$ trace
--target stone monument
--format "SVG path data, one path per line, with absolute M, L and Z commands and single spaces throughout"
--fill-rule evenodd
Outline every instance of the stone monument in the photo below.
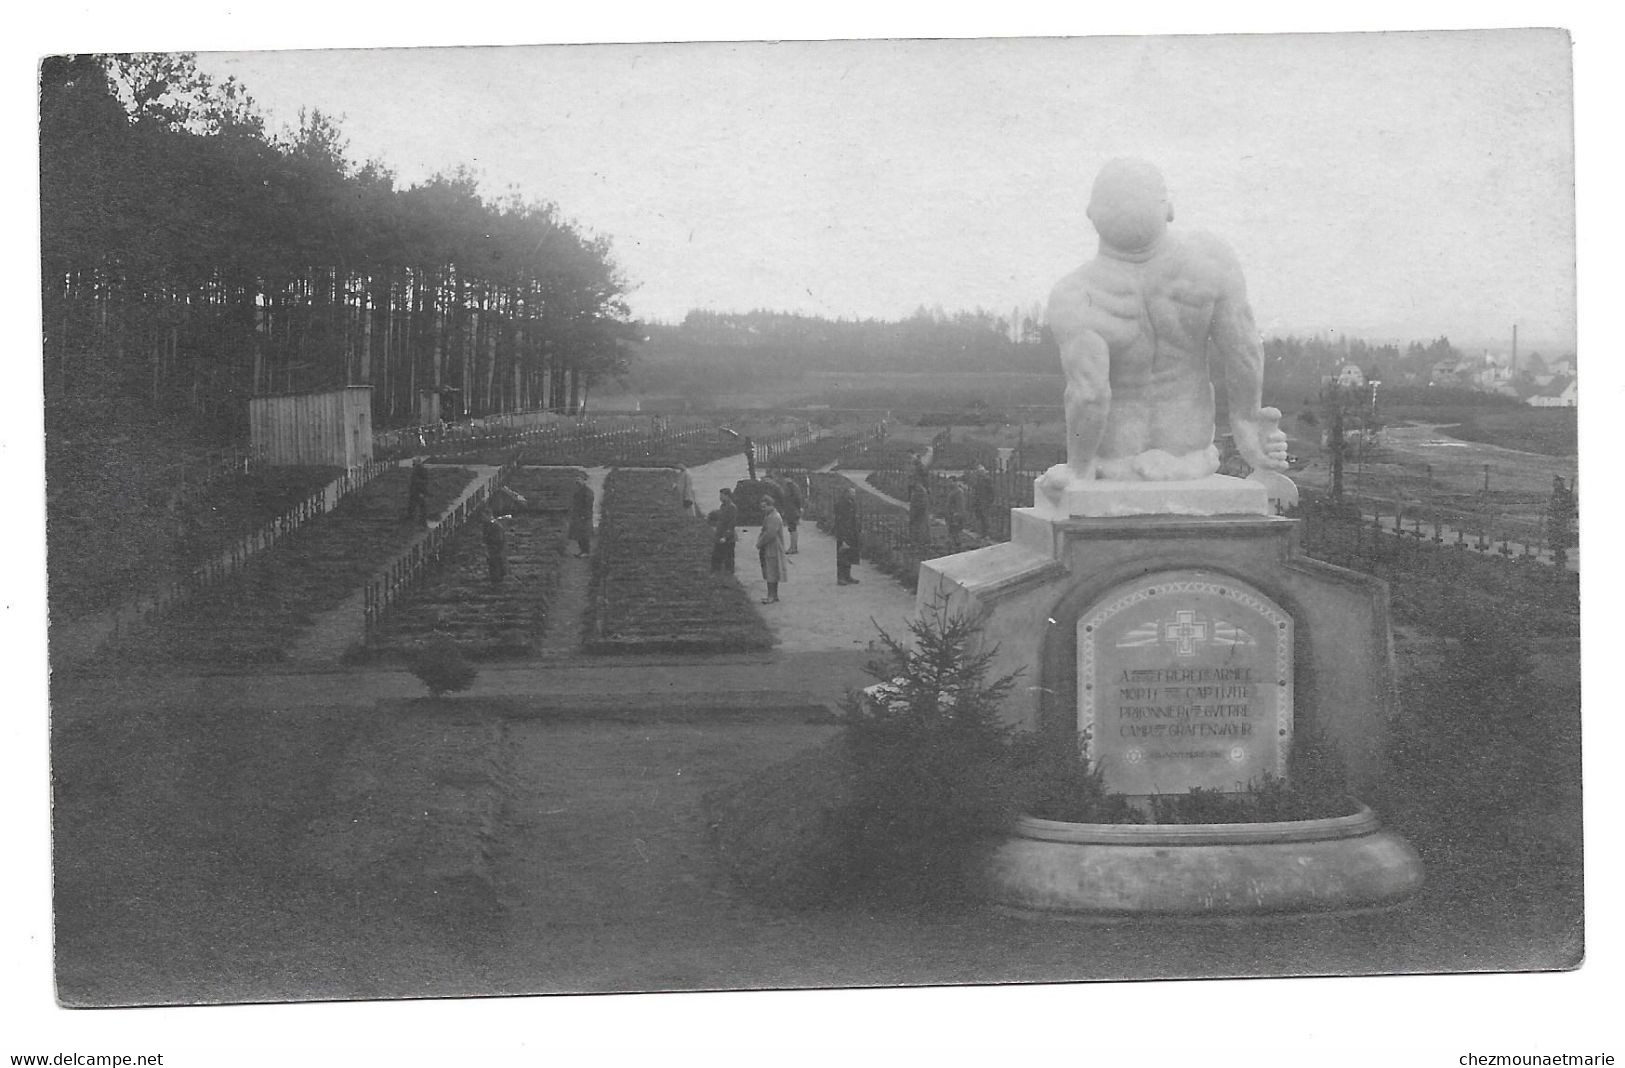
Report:
M 982 615 L 984 643 L 998 649 L 993 672 L 1023 672 L 1006 714 L 1017 727 L 1054 734 L 1058 745 L 1084 738 L 1109 790 L 1133 796 L 1186 793 L 1192 787 L 1235 792 L 1270 775 L 1288 777 L 1294 736 L 1305 733 L 1336 749 L 1356 795 L 1381 777 L 1385 734 L 1398 709 L 1385 584 L 1377 578 L 1307 558 L 1297 550 L 1296 521 L 1278 514 L 1298 497 L 1289 479 L 1279 410 L 1262 406 L 1262 353 L 1239 263 L 1229 247 L 1211 234 L 1174 232 L 1172 202 L 1160 172 L 1141 160 L 1114 160 L 1095 179 L 1086 213 L 1100 237 L 1097 256 L 1057 284 L 1047 305 L 1065 376 L 1067 459 L 1035 480 L 1034 507 L 1013 509 L 1010 542 L 922 563 L 917 603 Z M 1413 891 L 1422 877 L 1413 851 L 1365 812 L 1308 853 L 1301 827 L 1257 842 L 1223 837 L 1225 855 L 1139 848 L 1162 840 L 1126 843 L 1127 827 L 1108 827 L 1099 842 L 1063 823 L 1000 852 L 991 881 L 1006 904 L 1079 911 L 1182 911 L 1341 907 L 1380 903 Z M 1252 472 L 1246 479 L 1218 474 L 1212 371 L 1222 371 L 1230 433 Z M 1144 829 L 1190 836 L 1191 829 L 1163 826 Z

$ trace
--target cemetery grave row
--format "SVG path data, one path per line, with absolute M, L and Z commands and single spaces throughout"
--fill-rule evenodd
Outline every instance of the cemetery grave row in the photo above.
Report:
M 404 520 L 410 471 L 395 467 L 344 499 L 336 509 L 316 518 L 249 561 L 242 571 L 113 636 L 104 652 L 112 658 L 132 664 L 165 661 L 231 666 L 284 661 L 321 612 L 330 610 L 361 589 L 368 577 L 421 533 L 422 527 Z M 428 511 L 434 516 L 449 506 L 475 476 L 465 468 L 429 468 Z
M 470 659 L 483 660 L 525 657 L 535 653 L 558 587 L 561 556 L 567 550 L 564 534 L 578 468 L 519 468 L 508 470 L 503 485 L 525 499 L 503 523 L 505 529 L 507 577 L 500 585 L 490 582 L 480 524 L 467 523 L 457 531 L 428 581 L 390 606 L 379 625 L 369 633 L 360 657 L 409 661 L 414 652 L 438 640 L 450 640 Z
M 705 520 L 683 511 L 678 494 L 679 476 L 676 470 L 618 469 L 610 472 L 604 486 L 598 540 L 592 563 L 592 581 L 585 648 L 590 653 L 717 652 L 766 650 L 774 643 L 772 634 L 737 577 L 710 571 L 712 532 Z M 737 549 L 738 566 L 745 570 L 756 566 L 750 537 L 743 536 Z
M 1321 496 L 1307 493 L 1301 506 L 1291 514 L 1300 520 L 1299 537 L 1304 553 L 1327 562 L 1376 575 L 1389 581 L 1389 595 L 1397 618 L 1449 634 L 1458 627 L 1465 612 L 1483 618 L 1503 617 L 1506 625 L 1529 637 L 1577 636 L 1579 632 L 1579 575 L 1553 567 L 1524 554 L 1474 549 L 1469 542 L 1434 541 L 1429 527 L 1392 532 L 1392 515 L 1380 528 L 1347 504 L 1340 508 Z
M 185 575 L 244 535 L 268 523 L 342 474 L 337 468 L 255 466 L 246 472 L 239 470 L 198 485 L 171 484 L 154 472 L 124 463 L 113 463 L 93 476 L 55 479 L 49 487 L 49 594 L 54 614 L 69 617 L 121 604 L 172 575 Z

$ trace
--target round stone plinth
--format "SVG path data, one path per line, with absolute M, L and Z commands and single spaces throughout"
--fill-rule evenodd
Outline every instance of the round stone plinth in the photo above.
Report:
M 979 874 L 983 895 L 1000 904 L 1029 911 L 1097 915 L 1208 915 L 1277 914 L 1364 909 L 1397 903 L 1419 889 L 1424 878 L 1420 857 L 1400 835 L 1384 830 L 1374 813 L 1364 806 L 1353 815 L 1328 819 L 1277 823 L 1190 825 L 1127 825 L 1070 823 L 1023 817 L 1014 834 L 995 847 Z

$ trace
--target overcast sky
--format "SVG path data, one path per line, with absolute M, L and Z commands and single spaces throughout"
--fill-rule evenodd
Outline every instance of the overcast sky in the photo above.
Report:
M 1056 279 L 1094 253 L 1095 237 L 1082 213 L 1092 175 L 1107 158 L 1138 154 L 1165 169 L 1180 224 L 1225 236 L 1243 258 L 1260 327 L 1267 332 L 1334 330 L 1398 338 L 1504 339 L 1515 321 L 1532 344 L 1571 345 L 1574 330 L 1572 118 L 1568 37 L 1557 31 L 743 44 L 625 45 L 202 54 L 206 71 L 239 76 L 275 124 L 293 123 L 301 105 L 339 115 L 356 159 L 379 158 L 407 185 L 462 163 L 476 170 L 483 190 L 552 200 L 586 228 L 611 236 L 639 316 L 674 319 L 690 308 L 795 310 L 834 316 L 902 317 L 921 305 L 1007 311 L 1043 300 Z

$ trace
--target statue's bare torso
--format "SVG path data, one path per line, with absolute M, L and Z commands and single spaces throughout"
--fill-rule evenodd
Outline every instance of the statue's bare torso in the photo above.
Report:
M 1120 469 L 1153 448 L 1190 465 L 1207 475 L 1218 466 L 1215 452 L 1210 467 L 1204 458 L 1214 443 L 1214 401 L 1207 363 L 1207 343 L 1218 315 L 1237 317 L 1236 303 L 1226 285 L 1234 260 L 1220 242 L 1206 234 L 1167 235 L 1153 256 L 1140 261 L 1103 254 L 1062 280 L 1051 295 L 1048 319 L 1067 362 L 1069 347 L 1075 359 L 1098 355 L 1087 333 L 1105 342 L 1111 402 L 1096 453 L 1103 477 L 1135 477 Z M 1251 322 L 1228 325 L 1250 330 Z
M 1220 461 L 1214 443 L 1214 398 L 1209 369 L 1210 356 L 1222 362 L 1233 431 L 1242 453 L 1257 467 L 1284 468 L 1285 443 L 1275 424 L 1280 413 L 1261 408 L 1262 354 L 1237 258 L 1221 240 L 1204 233 L 1174 234 L 1165 225 L 1173 217 L 1158 175 L 1147 165 L 1131 162 L 1098 183 L 1090 211 L 1102 239 L 1098 256 L 1062 280 L 1051 294 L 1047 320 L 1058 341 L 1067 384 L 1068 461 L 1045 475 L 1044 488 L 1057 491 L 1069 482 L 1088 479 L 1147 480 L 1199 479 L 1215 472 Z

